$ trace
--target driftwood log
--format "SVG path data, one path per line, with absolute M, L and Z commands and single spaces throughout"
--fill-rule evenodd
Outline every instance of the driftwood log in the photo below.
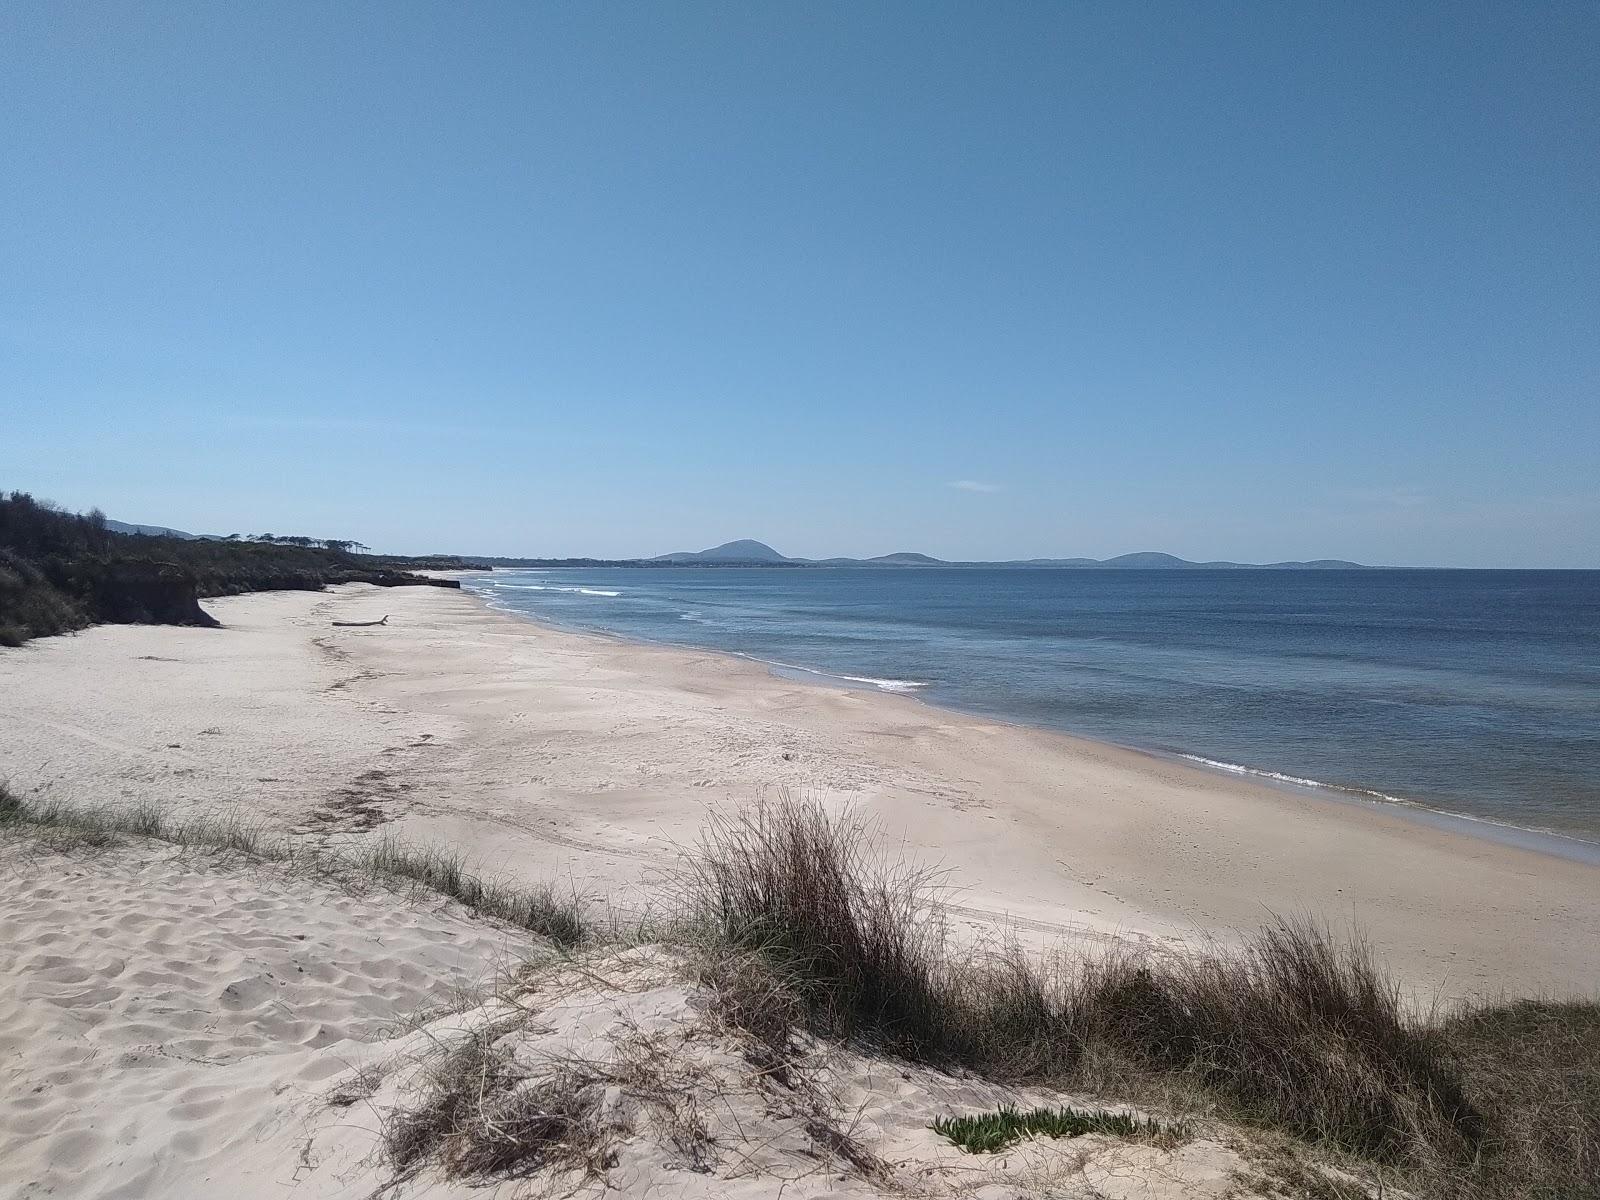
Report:
M 372 627 L 386 625 L 387 621 L 387 614 L 379 620 L 362 622 L 352 621 L 333 621 L 332 625 L 338 627 Z

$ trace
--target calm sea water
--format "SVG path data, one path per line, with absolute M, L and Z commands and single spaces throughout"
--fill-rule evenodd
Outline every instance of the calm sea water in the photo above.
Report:
M 929 702 L 1380 798 L 1393 798 L 1492 821 L 1600 841 L 1600 571 L 1137 571 L 789 569 L 681 569 L 504 571 L 466 581 L 499 608 L 559 623 L 654 641 L 731 651 L 844 683 L 909 693 Z

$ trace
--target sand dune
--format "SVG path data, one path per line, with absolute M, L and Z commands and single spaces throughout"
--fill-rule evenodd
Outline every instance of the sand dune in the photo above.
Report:
M 0 1062 L 0 1196 L 111 1198 L 465 1197 L 582 1194 L 701 1197 L 1073 1194 L 1136 1198 L 1228 1195 L 1246 1161 L 1210 1136 L 1168 1148 L 1099 1136 L 1025 1144 L 1006 1156 L 969 1157 L 929 1130 L 934 1117 L 1010 1104 L 1061 1102 L 1063 1096 L 959 1080 L 811 1042 L 779 1080 L 750 1053 L 747 1038 L 725 1027 L 675 955 L 657 948 L 608 949 L 568 962 L 531 939 L 474 919 L 455 907 L 375 890 L 354 896 L 322 880 L 229 856 L 131 840 L 112 849 L 55 851 L 14 832 L 0 835 Z M 493 1048 L 531 1082 L 553 1088 L 584 1126 L 551 1161 L 452 1178 L 443 1150 L 401 1160 L 388 1136 L 426 1111 L 442 1065 L 472 1046 Z
M 294 1176 L 296 1149 L 329 1081 L 359 1064 L 384 1031 L 493 978 L 497 966 L 521 960 L 532 940 L 485 924 L 442 905 L 409 901 L 380 890 L 357 896 L 322 882 L 212 854 L 155 845 L 62 854 L 38 847 L 20 833 L 0 838 L 0 1111 L 0 1193 L 11 1196 L 182 1197 L 280 1195 Z

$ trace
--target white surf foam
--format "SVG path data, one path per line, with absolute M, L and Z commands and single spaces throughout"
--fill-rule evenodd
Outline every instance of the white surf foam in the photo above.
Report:
M 614 598 L 623 594 L 619 591 L 588 588 L 579 586 L 495 583 L 493 586 L 501 589 L 547 591 L 582 594 L 590 596 Z
M 1212 768 L 1234 774 L 1265 778 L 1280 782 L 1314 788 L 1337 788 L 1337 790 L 1353 790 L 1387 800 L 1398 800 L 1399 798 L 1386 796 L 1375 792 L 1369 793 L 1361 789 L 1345 789 L 1316 780 L 1263 769 L 1253 768 L 1237 764 L 1181 752 L 1178 757 Z
M 926 681 L 904 680 L 857 676 L 761 658 L 736 651 L 736 656 L 767 665 L 833 679 L 873 686 L 884 692 L 903 693 L 916 691 L 931 685 Z
M 1177 757 L 1214 769 L 1337 794 L 1366 801 L 1394 804 L 1449 821 L 1461 821 L 1490 826 L 1515 834 L 1529 834 L 1584 846 L 1600 845 L 1592 840 L 1568 832 L 1506 821 L 1486 816 L 1441 808 L 1412 799 L 1356 786 L 1336 784 L 1208 758 L 1180 752 Z

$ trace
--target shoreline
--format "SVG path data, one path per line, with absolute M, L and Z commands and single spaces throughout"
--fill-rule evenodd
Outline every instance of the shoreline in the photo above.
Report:
M 616 643 L 723 656 L 766 667 L 775 677 L 806 685 L 858 690 L 912 700 L 942 712 L 983 720 L 1018 729 L 1049 733 L 1081 743 L 1149 757 L 1168 764 L 1191 767 L 1209 775 L 1245 779 L 1293 796 L 1339 805 L 1369 807 L 1396 814 L 1417 824 L 1591 866 L 1600 866 L 1600 840 L 1561 831 L 1459 812 L 1420 800 L 1386 793 L 1373 788 L 1295 777 L 1271 769 L 1219 761 L 1188 751 L 1113 741 L 1054 726 L 1017 720 L 940 701 L 923 693 L 931 685 L 918 681 L 883 680 L 761 658 L 757 655 L 697 644 L 661 641 L 580 625 L 573 625 L 496 604 L 481 592 L 462 588 L 491 612 L 563 633 L 600 638 Z M 483 577 L 492 571 L 427 573 L 450 578 Z
M 1247 777 L 1279 790 L 1316 801 L 1351 806 L 1367 806 L 1394 813 L 1421 826 L 1447 830 L 1464 836 L 1594 866 L 1600 866 L 1600 842 L 1557 831 L 1457 812 L 1417 800 L 1387 794 L 1371 789 L 1298 779 L 1263 769 L 1205 759 L 1185 752 L 1129 747 L 1133 752 L 1184 760 L 1208 772 L 1228 776 Z
M 887 851 L 945 873 L 951 931 L 966 939 L 1020 938 L 1037 947 L 1079 939 L 1166 947 L 1237 938 L 1275 914 L 1310 913 L 1337 929 L 1360 928 L 1408 987 L 1423 996 L 1592 992 L 1600 953 L 1600 869 L 1567 859 L 1431 826 L 1376 804 L 1318 804 L 1261 782 L 1073 736 L 959 713 L 900 695 L 783 679 L 753 659 L 564 629 L 495 610 L 469 591 L 349 587 L 325 593 L 265 593 L 210 602 L 223 629 L 110 625 L 0 654 L 0 682 L 14 702 L 0 719 L 0 769 L 19 793 L 87 803 L 138 803 L 242 813 L 277 830 L 340 842 L 391 832 L 410 840 L 454 843 L 488 872 L 567 886 L 631 910 L 656 905 L 681 849 L 697 840 L 708 814 L 788 790 L 873 822 Z M 388 616 L 384 628 L 335 628 L 331 622 Z

